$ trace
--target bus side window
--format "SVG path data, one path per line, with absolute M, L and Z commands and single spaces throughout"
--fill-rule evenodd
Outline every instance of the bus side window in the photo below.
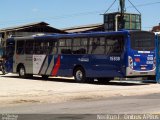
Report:
M 87 54 L 88 40 L 88 38 L 75 38 L 73 41 L 73 54 Z
M 89 50 L 89 54 L 104 54 L 105 50 L 105 38 L 103 37 L 100 37 L 96 38 L 90 38 Z
M 51 54 L 57 54 L 57 46 L 58 42 L 54 41 L 53 42 Z
M 80 48 L 81 53 L 86 54 L 88 53 L 88 38 L 82 38 L 81 41 L 81 50 Z
M 74 38 L 73 42 L 73 46 L 72 50 L 73 54 L 80 54 L 79 51 L 81 44 L 81 38 Z
M 53 50 L 52 52 L 54 45 L 54 41 L 50 40 L 48 43 L 48 54 L 52 54 Z
M 88 53 L 91 54 L 92 54 L 92 45 L 96 44 L 93 42 L 93 38 L 89 38 L 89 49 Z
M 58 54 L 67 54 L 66 45 L 66 40 L 64 39 L 60 39 L 58 45 Z
M 18 54 L 22 54 L 20 55 L 24 54 L 25 42 L 26 41 L 17 41 L 16 52 Z
M 117 37 L 113 36 L 115 37 L 107 37 L 106 40 L 106 54 L 109 55 L 121 55 L 122 51 L 123 53 L 124 44 L 123 37 L 121 36 L 115 36 Z
M 62 54 L 72 54 L 72 50 L 70 49 L 72 49 L 71 44 L 72 46 L 72 39 L 66 39 L 66 44 L 64 48 L 63 46 L 63 49 L 61 51 Z
M 115 41 L 116 41 L 114 45 L 114 52 L 120 55 L 123 51 L 124 45 L 124 40 L 122 39 L 125 39 L 121 36 L 117 37 L 116 36 Z
M 43 46 L 43 42 L 41 41 L 35 41 L 35 46 L 34 53 L 37 54 L 43 54 L 44 53 Z
M 57 46 L 55 46 L 55 42 L 52 40 L 37 40 L 39 41 L 35 41 L 35 45 L 34 52 L 36 54 L 48 54 L 46 55 L 51 54 L 56 54 L 57 50 Z
M 71 48 L 72 40 L 73 39 L 60 39 L 59 41 L 58 50 L 58 54 L 72 54 Z
M 45 41 L 44 39 L 43 46 L 44 54 L 51 54 L 52 53 L 53 41 L 49 40 L 51 41 Z
M 34 40 L 28 40 L 26 41 L 25 52 L 27 54 L 34 54 Z

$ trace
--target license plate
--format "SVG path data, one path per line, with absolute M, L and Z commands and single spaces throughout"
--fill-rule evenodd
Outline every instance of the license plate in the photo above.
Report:
M 142 72 L 139 74 L 147 74 L 147 72 Z
M 141 70 L 146 70 L 146 67 L 141 67 Z

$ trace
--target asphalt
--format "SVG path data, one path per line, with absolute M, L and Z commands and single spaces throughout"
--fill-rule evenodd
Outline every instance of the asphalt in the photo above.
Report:
M 15 106 L 5 107 L 0 107 L 0 113 L 5 113 L 24 114 L 107 114 L 105 113 L 112 114 L 137 114 L 148 113 L 152 113 L 157 114 L 155 113 L 160 113 L 160 94 L 149 94 L 151 95 L 135 96 L 123 96 L 106 98 L 94 100 L 94 99 L 87 98 L 60 103 L 39 103 L 27 104 L 23 104 Z

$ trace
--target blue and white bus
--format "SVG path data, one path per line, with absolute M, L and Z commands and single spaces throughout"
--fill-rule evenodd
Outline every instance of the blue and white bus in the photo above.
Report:
M 156 38 L 157 38 L 156 43 L 156 79 L 157 83 L 160 83 L 160 32 L 155 32 Z
M 155 74 L 156 63 L 155 52 L 155 37 L 154 33 L 143 31 L 119 31 L 117 32 L 97 32 L 85 33 L 63 34 L 55 34 L 39 36 L 17 37 L 11 38 L 7 40 L 6 55 L 6 71 L 14 73 L 19 73 L 19 77 L 23 77 L 35 75 L 40 75 L 45 78 L 51 76 L 58 76 L 69 77 L 73 76 L 77 82 L 85 82 L 89 80 L 93 80 L 95 78 L 101 81 L 109 81 L 116 77 L 124 77 L 147 76 L 154 76 Z

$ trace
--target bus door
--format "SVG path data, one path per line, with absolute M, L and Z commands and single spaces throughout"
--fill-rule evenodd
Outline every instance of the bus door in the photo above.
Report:
M 156 64 L 157 62 L 156 67 L 156 79 L 157 83 L 160 83 L 160 36 L 157 36 L 156 43 L 156 61 L 157 59 Z
M 15 41 L 12 39 L 8 39 L 6 43 L 6 47 L 5 60 L 6 58 L 5 68 L 6 72 L 13 72 L 13 68 L 14 60 L 13 60 L 15 49 Z

